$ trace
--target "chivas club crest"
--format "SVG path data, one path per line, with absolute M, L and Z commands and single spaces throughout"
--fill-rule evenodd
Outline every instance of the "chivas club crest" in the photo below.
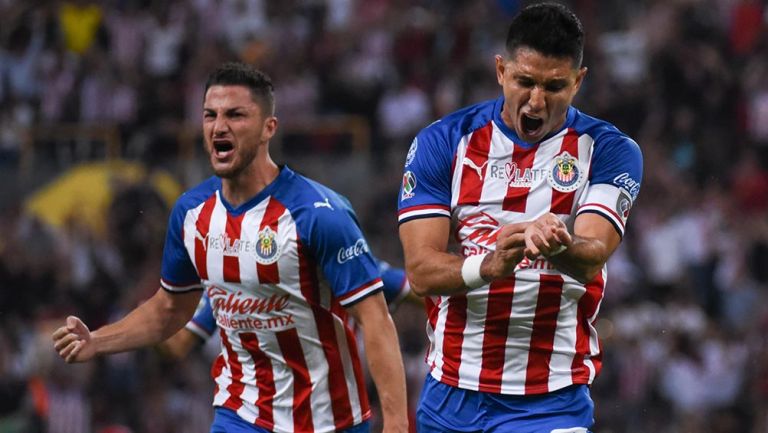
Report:
M 280 248 L 276 238 L 276 233 L 268 226 L 262 229 L 258 234 L 258 240 L 256 250 L 256 261 L 261 264 L 272 264 L 279 258 Z
M 554 158 L 550 169 L 548 172 L 548 182 L 553 189 L 562 192 L 569 192 L 577 190 L 582 184 L 585 179 L 585 176 L 579 165 L 579 161 L 567 152 L 566 151 Z

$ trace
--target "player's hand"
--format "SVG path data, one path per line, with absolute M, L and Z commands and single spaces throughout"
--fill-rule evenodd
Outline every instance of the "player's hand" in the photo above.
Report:
M 496 250 L 486 256 L 482 266 L 481 275 L 488 281 L 504 277 L 512 273 L 517 265 L 523 258 L 526 245 L 525 242 L 525 231 L 529 223 L 506 224 L 500 228 L 496 238 Z
M 525 242 L 525 256 L 532 260 L 541 255 L 545 257 L 550 257 L 566 250 L 572 244 L 572 238 L 564 222 L 555 215 L 551 213 L 547 213 L 533 221 L 526 229 L 524 234 Z
M 86 325 L 78 318 L 74 316 L 68 316 L 66 320 L 66 325 L 59 328 L 53 333 L 52 338 L 54 342 L 54 348 L 58 353 L 67 363 L 84 362 L 89 360 L 95 356 L 95 349 L 91 337 L 91 333 Z

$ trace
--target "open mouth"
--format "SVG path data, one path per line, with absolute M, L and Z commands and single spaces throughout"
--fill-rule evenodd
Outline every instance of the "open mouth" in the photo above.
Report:
M 213 143 L 213 147 L 215 152 L 219 154 L 226 153 L 232 150 L 233 150 L 234 146 L 233 146 L 232 142 L 231 142 L 227 140 L 215 140 Z
M 540 130 L 543 125 L 543 119 L 532 117 L 526 114 L 522 114 L 521 119 L 521 125 L 524 133 L 528 135 L 535 135 Z

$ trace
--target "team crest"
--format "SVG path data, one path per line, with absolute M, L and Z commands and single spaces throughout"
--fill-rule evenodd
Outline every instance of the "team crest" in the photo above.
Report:
M 406 157 L 405 163 L 405 167 L 408 167 L 413 161 L 415 157 L 417 151 L 418 145 L 418 139 L 416 138 L 415 137 L 410 147 Z
M 406 171 L 403 177 L 402 190 L 402 200 L 410 199 L 415 195 L 414 191 L 417 183 L 415 175 L 410 171 Z
M 265 226 L 262 230 L 258 232 L 258 243 L 256 249 L 256 261 L 261 264 L 268 265 L 276 262 L 280 254 L 280 248 L 276 238 L 276 233 L 269 226 Z
M 548 182 L 553 189 L 562 192 L 569 192 L 577 190 L 582 184 L 585 178 L 584 174 L 580 167 L 577 159 L 572 156 L 567 152 L 566 151 L 554 158 L 550 169 L 548 172 Z

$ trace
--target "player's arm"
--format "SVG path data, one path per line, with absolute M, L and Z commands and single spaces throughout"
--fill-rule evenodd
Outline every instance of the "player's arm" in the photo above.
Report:
M 595 213 L 581 213 L 575 220 L 572 234 L 568 232 L 565 226 L 555 215 L 550 213 L 539 218 L 526 230 L 527 256 L 532 259 L 542 255 L 560 271 L 583 283 L 587 283 L 595 278 L 620 243 L 621 238 L 612 224 L 604 217 Z
M 448 295 L 465 291 L 469 289 L 461 272 L 466 259 L 447 252 L 450 229 L 450 219 L 443 217 L 411 219 L 401 224 L 399 230 L 404 252 L 406 270 L 412 291 L 420 296 L 431 295 Z M 496 250 L 485 255 L 479 265 L 480 276 L 487 282 L 507 276 L 513 272 L 516 265 L 522 260 L 525 246 L 524 232 L 529 223 L 518 223 L 503 226 L 499 229 L 496 246 Z
M 590 184 L 569 234 L 562 222 L 553 214 L 546 214 L 537 219 L 526 231 L 527 256 L 532 259 L 540 254 L 546 257 L 557 269 L 583 283 L 591 281 L 597 276 L 620 243 L 631 208 L 639 193 L 642 176 L 642 156 L 639 146 L 627 137 L 608 130 L 605 135 L 598 137 L 591 168 Z
M 213 334 L 216 329 L 216 323 L 209 297 L 204 290 L 193 317 L 187 322 L 185 326 L 168 339 L 160 343 L 157 347 L 158 351 L 166 357 L 178 360 L 183 359 L 194 348 L 205 343 Z
M 186 357 L 192 349 L 206 342 L 202 338 L 185 327 L 179 330 L 169 338 L 158 345 L 157 348 L 162 355 L 176 360 L 180 360 Z
M 384 424 L 384 432 L 408 432 L 407 398 L 404 368 L 399 348 L 397 333 L 382 294 L 378 292 L 363 299 L 347 309 L 355 319 L 361 328 L 369 370 L 376 386 L 383 414 Z
M 126 351 L 158 343 L 173 334 L 187 322 L 195 310 L 201 295 L 200 290 L 178 293 L 171 293 L 161 287 L 151 298 L 133 310 L 125 317 L 117 322 L 105 326 L 92 333 L 78 317 L 69 316 L 66 321 L 66 325 L 59 328 L 53 333 L 54 348 L 67 363 L 88 361 L 95 356 Z

